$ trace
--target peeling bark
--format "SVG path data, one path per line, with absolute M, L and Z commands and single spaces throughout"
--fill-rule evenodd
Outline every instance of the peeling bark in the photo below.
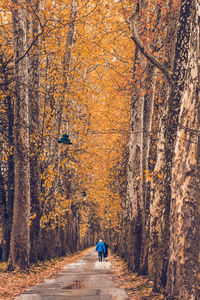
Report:
M 166 277 L 169 255 L 169 227 L 168 223 L 169 217 L 169 210 L 166 210 L 165 191 L 165 181 L 163 176 L 165 164 L 165 139 L 167 127 L 166 125 L 167 113 L 169 109 L 168 99 L 169 99 L 170 88 L 164 80 L 160 87 L 155 87 L 158 92 L 157 98 L 163 101 L 156 106 L 154 119 L 155 117 L 158 121 L 156 127 L 157 133 L 156 138 L 153 142 L 152 146 L 156 144 L 156 160 L 154 157 L 151 159 L 155 160 L 155 165 L 151 167 L 154 174 L 151 184 L 150 214 L 150 238 L 149 251 L 148 270 L 150 275 L 154 282 L 154 290 L 163 292 L 166 285 Z M 170 13 L 171 7 L 173 4 L 169 2 L 168 23 L 165 48 L 164 53 L 164 57 L 167 58 L 167 68 L 171 70 L 173 66 L 175 47 L 176 40 L 172 38 L 177 35 L 179 12 L 175 14 Z
M 142 143 L 143 131 L 143 98 L 137 93 L 137 89 L 135 89 L 135 94 L 132 100 L 131 114 L 131 127 L 129 146 L 128 176 L 127 181 L 128 182 L 127 189 L 127 202 L 126 206 L 128 209 L 129 228 L 128 239 L 128 249 L 129 265 L 131 269 L 135 270 L 139 270 L 140 249 L 142 236 L 141 228 L 142 224 L 141 213 L 143 208 L 142 195 L 142 190 L 141 179 L 143 174 L 142 167 L 142 155 L 143 147 Z M 138 63 L 139 65 L 140 61 L 137 50 L 136 48 L 135 60 L 134 64 Z
M 167 299 L 197 299 L 197 284 L 199 240 L 198 228 L 199 217 L 197 197 L 198 192 L 197 188 L 198 184 L 197 180 L 198 174 L 197 149 L 189 145 L 194 138 L 198 128 L 198 111 L 197 106 L 199 99 L 197 95 L 197 81 L 198 73 L 197 69 L 199 50 L 199 38 L 197 34 L 198 28 L 195 17 L 198 10 L 196 1 L 190 1 L 182 0 L 178 23 L 176 17 L 169 27 L 169 33 L 177 34 L 177 39 L 166 46 L 166 55 L 173 63 L 168 63 L 167 68 L 163 68 L 164 65 L 155 60 L 141 42 L 134 27 L 135 15 L 130 20 L 131 37 L 135 42 L 139 51 L 156 67 L 166 76 L 170 85 L 168 89 L 163 82 L 161 97 L 164 102 L 158 114 L 160 123 L 159 128 L 157 148 L 158 152 L 157 159 L 154 169 L 153 181 L 151 185 L 150 206 L 150 240 L 148 258 L 148 270 L 151 277 L 154 281 L 154 289 L 163 291 L 166 285 Z M 130 266 L 137 271 L 144 269 L 145 247 L 146 238 L 143 233 L 148 231 L 148 218 L 144 218 L 146 206 L 148 209 L 148 195 L 146 183 L 143 178 L 142 187 L 137 181 L 138 176 L 144 177 L 143 171 L 146 166 L 147 153 L 146 148 L 148 144 L 144 135 L 130 140 L 130 151 L 128 185 L 128 202 L 130 206 L 128 211 L 132 213 L 129 217 L 130 227 L 129 249 L 130 261 Z M 145 117 L 142 100 L 137 94 L 134 98 L 136 105 L 132 106 L 132 134 L 138 132 L 141 128 L 145 128 L 142 124 Z M 142 225 L 142 232 L 140 232 L 140 242 L 138 245 L 138 233 L 136 223 Z M 188 135 L 190 141 L 180 142 L 179 133 L 184 141 Z M 188 127 L 193 130 L 182 133 Z M 172 72 L 167 71 L 173 66 Z M 184 128 L 179 127 L 182 122 Z M 175 30 L 171 27 L 173 23 Z M 182 292 L 180 286 L 184 287 Z M 195 245 L 192 251 L 192 244 Z M 164 176 L 159 177 L 162 173 Z M 135 263 L 138 258 L 139 262 Z
M 170 222 L 170 257 L 169 259 L 167 289 L 168 299 L 198 299 L 198 285 L 199 263 L 198 254 L 199 256 L 199 202 L 197 190 L 198 185 L 197 178 L 198 171 L 197 158 L 197 150 L 198 138 L 197 134 L 199 127 L 198 113 L 199 103 L 199 95 L 197 91 L 198 85 L 198 73 L 199 29 L 197 19 L 198 6 L 197 1 L 191 1 L 190 7 L 188 8 L 186 1 L 182 1 L 182 12 L 185 16 L 186 9 L 190 9 L 190 14 L 184 25 L 191 28 L 191 33 L 188 31 L 187 38 L 189 41 L 189 46 L 181 43 L 181 47 L 186 47 L 189 51 L 188 61 L 186 54 L 185 57 L 187 66 L 187 70 L 186 74 L 180 74 L 185 83 L 183 91 L 180 98 L 180 114 L 177 121 L 178 125 L 176 142 L 173 161 L 172 172 L 171 199 Z

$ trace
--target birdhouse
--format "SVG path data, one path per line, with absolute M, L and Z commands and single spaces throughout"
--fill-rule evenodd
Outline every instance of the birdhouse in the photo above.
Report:
M 63 134 L 62 136 L 58 141 L 58 143 L 69 144 L 67 145 L 72 144 L 69 138 L 69 135 L 67 134 Z

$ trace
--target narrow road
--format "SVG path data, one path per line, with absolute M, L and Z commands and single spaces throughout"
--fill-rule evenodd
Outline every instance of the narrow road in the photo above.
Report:
M 124 290 L 117 287 L 112 278 L 111 262 L 98 262 L 97 258 L 97 254 L 94 248 L 91 252 L 75 262 L 67 265 L 62 270 L 55 279 L 51 279 L 45 280 L 42 284 L 38 285 L 27 291 L 23 294 L 14 299 L 19 300 L 62 300 L 66 299 L 77 300 L 129 300 Z

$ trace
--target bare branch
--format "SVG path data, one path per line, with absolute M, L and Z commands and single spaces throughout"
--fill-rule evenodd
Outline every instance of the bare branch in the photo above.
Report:
M 42 29 L 40 33 L 36 36 L 30 44 L 25 52 L 19 59 L 15 61 L 16 64 L 20 62 L 18 61 L 21 61 L 29 52 L 38 39 L 43 33 L 44 31 L 44 27 L 42 27 Z
M 130 36 L 131 38 L 145 57 L 155 66 L 165 75 L 171 87 L 173 83 L 171 74 L 165 67 L 165 66 L 160 63 L 155 57 L 155 56 L 150 53 L 145 47 L 140 39 L 137 34 L 135 27 L 135 18 L 137 14 L 135 12 L 129 19 L 130 30 L 131 34 Z

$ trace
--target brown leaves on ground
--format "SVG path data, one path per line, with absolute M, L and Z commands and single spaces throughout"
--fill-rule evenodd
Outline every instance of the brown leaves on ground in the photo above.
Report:
M 114 271 L 113 276 L 114 281 L 117 283 L 120 288 L 123 288 L 126 292 L 130 300 L 141 300 L 152 299 L 157 300 L 164 299 L 164 296 L 158 293 L 154 292 L 153 291 L 153 281 L 150 280 L 148 276 L 140 276 L 135 273 L 131 272 L 128 268 L 126 264 L 121 258 L 114 254 L 111 254 L 109 260 L 111 261 L 113 270 Z
M 10 272 L 6 271 L 7 263 L 0 263 L 0 300 L 12 300 L 18 295 L 22 294 L 24 290 L 32 287 L 38 284 L 46 279 L 55 277 L 60 270 L 67 264 L 73 262 L 87 254 L 92 249 L 88 249 L 77 254 L 62 258 L 56 258 L 49 261 L 41 262 L 31 265 L 31 266 L 28 272 L 16 271 Z M 157 300 L 164 299 L 163 295 L 156 293 L 152 291 L 153 287 L 153 282 L 146 276 L 139 276 L 135 273 L 129 271 L 125 262 L 120 258 L 116 255 L 112 254 L 109 258 L 109 261 L 111 261 L 113 270 L 113 278 L 120 288 L 124 288 L 130 300 L 138 300 L 153 299 Z
M 16 271 L 10 272 L 6 271 L 7 264 L 3 263 L 0 264 L 0 300 L 12 300 L 18 295 L 23 294 L 24 290 L 36 285 L 48 278 L 54 278 L 58 272 L 62 269 L 64 265 L 73 262 L 88 253 L 92 249 L 87 249 L 80 253 L 62 258 L 56 258 L 49 261 L 39 262 L 35 264 L 31 265 L 31 266 L 28 272 L 24 272 L 15 270 Z

